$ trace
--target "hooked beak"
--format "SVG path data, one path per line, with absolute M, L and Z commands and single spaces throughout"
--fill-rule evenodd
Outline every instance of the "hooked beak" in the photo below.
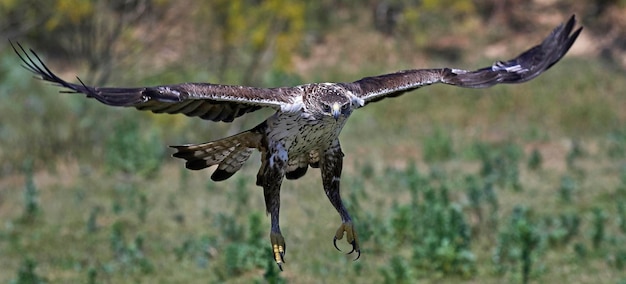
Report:
M 341 114 L 341 107 L 338 103 L 334 103 L 332 106 L 332 111 L 331 113 L 335 120 L 339 120 L 338 119 Z

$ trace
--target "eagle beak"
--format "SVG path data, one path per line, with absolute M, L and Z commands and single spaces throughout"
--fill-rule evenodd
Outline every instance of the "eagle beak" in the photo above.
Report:
M 340 115 L 341 115 L 341 107 L 338 103 L 334 103 L 332 106 L 332 116 L 336 119 L 334 120 L 338 120 Z

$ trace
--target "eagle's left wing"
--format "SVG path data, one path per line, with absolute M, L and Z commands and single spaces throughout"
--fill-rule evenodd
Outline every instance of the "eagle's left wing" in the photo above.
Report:
M 246 113 L 263 108 L 270 108 L 280 111 L 293 111 L 299 109 L 301 102 L 301 89 L 296 87 L 290 88 L 262 88 L 204 83 L 187 83 L 145 87 L 124 88 L 116 87 L 97 87 L 85 85 L 82 81 L 78 84 L 67 82 L 53 73 L 31 49 L 30 54 L 18 43 L 17 48 L 11 43 L 14 50 L 22 60 L 24 67 L 37 75 L 43 80 L 51 82 L 65 88 L 67 93 L 82 93 L 103 103 L 110 106 L 133 107 L 158 113 L 180 113 L 190 116 L 196 116 L 206 120 L 230 122 Z
M 502 83 L 521 83 L 533 79 L 549 68 L 561 59 L 570 48 L 582 30 L 582 26 L 572 33 L 576 21 L 573 15 L 567 23 L 559 25 L 542 43 L 524 52 L 515 58 L 504 62 L 500 61 L 496 62 L 491 66 L 472 71 L 448 68 L 407 70 L 394 73 L 371 77 L 367 77 L 351 83 L 342 83 L 345 87 L 349 89 L 366 104 L 380 100 L 384 98 L 397 96 L 420 87 L 436 83 L 441 83 L 470 88 L 483 88 Z

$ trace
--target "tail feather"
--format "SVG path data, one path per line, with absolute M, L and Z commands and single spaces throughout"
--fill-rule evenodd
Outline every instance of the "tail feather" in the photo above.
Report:
M 170 146 L 178 151 L 172 155 L 175 157 L 185 159 L 187 168 L 193 170 L 200 170 L 215 165 L 219 165 L 211 177 L 214 181 L 219 181 L 227 179 L 240 169 L 250 156 L 255 149 L 259 148 L 261 140 L 261 135 L 250 131 L 246 131 L 223 139 L 200 144 L 193 144 L 177 146 Z

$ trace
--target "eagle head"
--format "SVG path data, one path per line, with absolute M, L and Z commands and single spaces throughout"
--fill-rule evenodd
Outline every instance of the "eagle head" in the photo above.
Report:
M 323 119 L 326 117 L 331 117 L 338 121 L 341 118 L 347 118 L 351 113 L 353 109 L 350 91 L 340 85 L 331 83 L 323 83 L 319 84 L 309 84 L 304 101 L 307 110 L 313 114 L 316 119 Z

